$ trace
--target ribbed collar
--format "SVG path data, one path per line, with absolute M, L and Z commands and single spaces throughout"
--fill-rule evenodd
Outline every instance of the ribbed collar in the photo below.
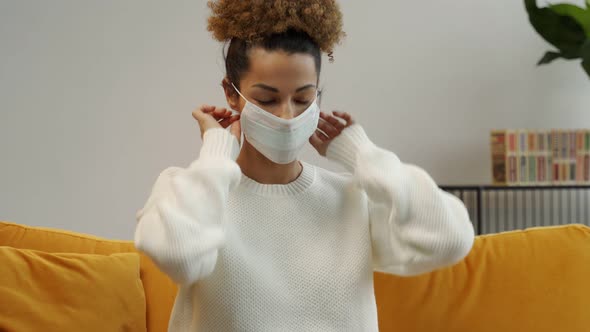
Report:
M 287 184 L 263 184 L 259 183 L 242 173 L 240 187 L 250 192 L 258 195 L 270 197 L 281 196 L 291 196 L 299 194 L 305 191 L 311 186 L 315 179 L 315 175 L 316 171 L 314 166 L 305 162 L 300 160 L 303 168 L 299 176 L 293 181 Z

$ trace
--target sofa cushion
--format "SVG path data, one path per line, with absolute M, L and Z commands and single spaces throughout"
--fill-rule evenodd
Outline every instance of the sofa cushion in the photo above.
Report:
M 146 332 L 145 305 L 145 297 L 139 274 L 139 255 L 135 253 L 126 253 L 107 255 L 64 253 L 48 253 L 40 251 L 0 246 L 0 331 L 86 331 L 117 331 Z
M 9 246 L 17 248 L 38 250 L 53 253 L 60 252 L 85 253 L 109 255 L 113 253 L 136 252 L 132 241 L 124 241 L 110 240 L 90 235 L 67 231 L 41 227 L 28 226 L 9 222 L 0 222 L 0 246 Z M 157 269 L 156 265 L 146 256 L 140 253 L 140 274 L 146 295 L 147 315 L 147 332 L 167 332 L 168 322 L 176 293 L 177 287 L 167 276 Z
M 399 331 L 410 332 L 429 331 L 452 332 L 521 332 L 590 331 L 590 228 L 583 225 L 563 225 L 565 226 L 542 227 L 480 236 L 476 238 L 473 249 L 467 257 L 457 265 L 418 276 L 406 278 L 379 273 L 375 274 L 375 288 L 379 314 L 380 331 Z

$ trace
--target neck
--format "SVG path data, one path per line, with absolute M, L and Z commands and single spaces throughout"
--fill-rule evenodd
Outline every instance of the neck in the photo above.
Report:
M 271 161 L 259 152 L 244 139 L 244 144 L 236 161 L 240 167 L 243 174 L 255 181 L 261 184 L 287 184 L 296 180 L 302 171 L 302 166 L 297 160 L 287 164 L 278 164 Z

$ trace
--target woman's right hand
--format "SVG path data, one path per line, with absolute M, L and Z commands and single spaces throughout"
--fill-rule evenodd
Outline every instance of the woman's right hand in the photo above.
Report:
M 200 128 L 201 138 L 203 138 L 204 133 L 211 128 L 226 128 L 231 125 L 230 131 L 237 139 L 240 144 L 241 139 L 240 114 L 232 115 L 231 111 L 226 108 L 224 108 L 208 105 L 202 105 L 192 112 L 192 116 L 197 120 Z

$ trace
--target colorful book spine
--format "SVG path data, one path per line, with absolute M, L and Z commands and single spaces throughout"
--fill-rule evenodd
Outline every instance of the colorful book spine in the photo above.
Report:
M 551 166 L 552 172 L 551 183 L 555 184 L 559 182 L 560 171 L 559 164 L 560 157 L 559 156 L 559 130 L 551 130 L 551 143 L 552 159 Z
M 576 137 L 576 131 L 568 131 L 569 137 L 568 143 L 569 152 L 567 161 L 568 173 L 568 177 L 566 183 L 569 184 L 576 184 L 577 164 L 576 166 L 577 161 L 576 158 L 577 154 L 576 147 L 577 142 Z
M 532 184 L 538 182 L 537 175 L 538 172 L 537 167 L 537 158 L 538 154 L 537 139 L 537 135 L 536 131 L 529 130 L 527 133 L 527 149 L 526 153 L 527 157 L 527 167 L 528 165 L 527 173 L 528 177 L 527 178 L 527 183 Z
M 576 183 L 586 184 L 590 184 L 590 129 L 577 130 L 576 159 L 576 166 L 577 170 Z
M 492 173 L 493 183 L 497 185 L 528 185 L 573 184 L 590 184 L 590 129 L 566 130 L 562 129 L 540 130 L 511 129 L 491 130 L 491 141 Z
M 552 169 L 553 161 L 553 157 L 552 148 L 551 142 L 552 134 L 550 130 L 545 131 L 545 133 L 546 138 L 545 143 L 545 152 L 546 160 L 545 158 L 546 164 L 546 181 L 543 183 L 547 185 L 552 183 L 553 175 L 553 167 Z
M 506 142 L 507 144 L 507 139 L 505 131 L 501 130 L 496 131 L 492 131 L 490 136 L 491 140 L 491 149 L 492 171 L 493 184 L 505 184 L 507 181 L 507 170 L 506 166 L 507 162 L 507 154 L 506 156 L 507 149 Z
M 590 130 L 585 130 L 584 133 L 584 153 L 583 151 L 584 159 L 584 170 L 583 183 L 587 183 L 590 184 Z
M 516 184 L 518 180 L 518 174 L 517 170 L 518 166 L 517 147 L 517 141 L 516 132 L 513 130 L 506 130 L 507 142 L 507 164 L 506 166 L 507 170 L 507 174 L 506 176 L 507 180 L 506 184 Z
M 528 144 L 528 136 L 526 130 L 520 129 L 517 131 L 518 149 L 517 155 L 519 160 L 518 165 L 518 179 L 517 184 L 524 185 L 528 185 L 528 154 L 527 150 Z

